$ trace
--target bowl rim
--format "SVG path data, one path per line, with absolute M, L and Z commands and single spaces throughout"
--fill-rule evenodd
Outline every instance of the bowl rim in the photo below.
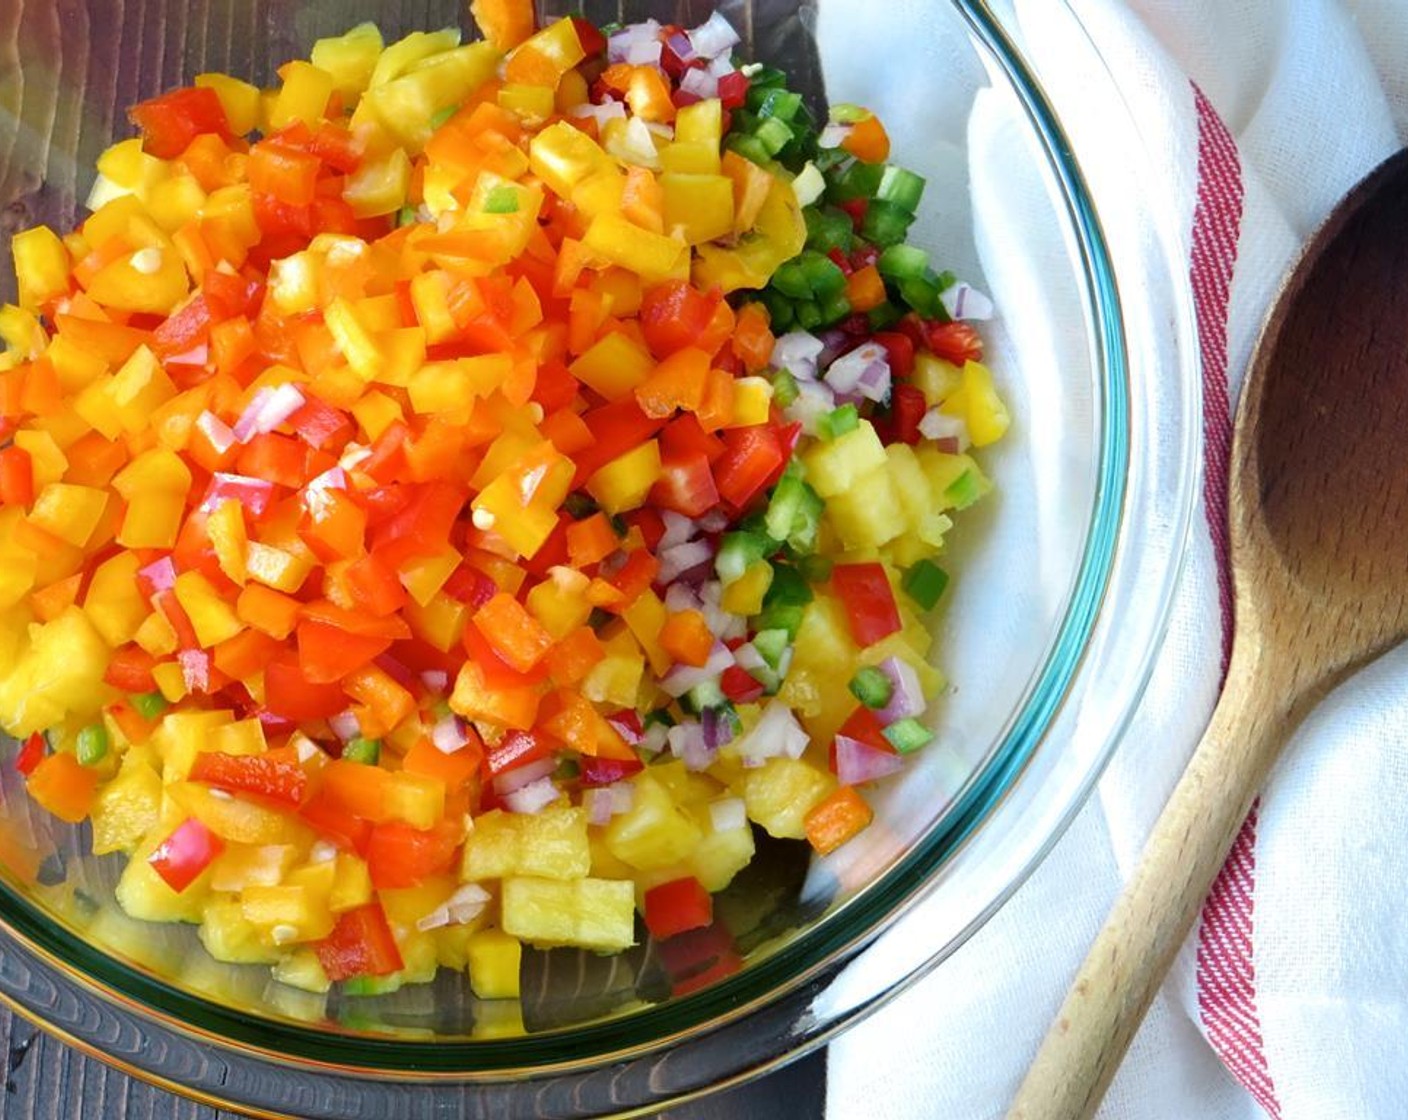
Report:
M 650 1054 L 683 1038 L 731 1024 L 835 968 L 900 918 L 940 867 L 994 812 L 1031 759 L 1068 694 L 1105 599 L 1121 529 L 1130 450 L 1129 364 L 1121 307 L 1104 233 L 1062 127 L 1039 81 L 985 0 L 951 0 L 979 42 L 1004 70 L 1054 171 L 1078 245 L 1094 327 L 1096 374 L 1105 396 L 1096 406 L 1102 429 L 1097 484 L 1084 553 L 1060 629 L 1001 748 L 992 752 L 942 822 L 865 894 L 848 904 L 846 922 L 822 923 L 736 976 L 694 994 L 626 1016 L 505 1040 L 415 1042 L 312 1029 L 249 1016 L 168 984 L 133 965 L 93 950 L 56 925 L 0 880 L 0 929 L 59 975 L 142 1020 L 260 1061 L 297 1065 L 301 1076 L 389 1073 L 418 1082 L 470 1082 L 577 1072 Z M 248 1112 L 250 1103 L 220 1101 L 207 1090 L 172 1085 L 157 1072 L 123 1065 L 126 1071 Z M 18 999 L 7 979 L 0 979 L 0 995 L 7 1003 Z M 337 1060 L 347 1048 L 357 1051 L 355 1065 Z M 94 1045 L 69 1031 L 66 1040 L 88 1049 Z M 97 963 L 92 972 L 80 970 L 73 959 Z M 535 1061 L 522 1062 L 525 1046 L 535 1051 Z M 1043 851 L 1054 843 L 1060 831 L 1046 838 Z M 112 1062 L 114 1056 L 98 1048 L 97 1056 Z M 1021 883 L 1020 879 L 1008 884 L 1004 898 Z

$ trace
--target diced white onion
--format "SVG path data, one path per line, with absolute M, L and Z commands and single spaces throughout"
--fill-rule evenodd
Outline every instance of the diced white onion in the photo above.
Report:
M 794 193 L 800 206 L 805 207 L 810 205 L 822 196 L 826 188 L 825 178 L 810 160 L 792 182 Z
M 810 381 L 799 381 L 797 387 L 797 396 L 783 411 L 786 419 L 793 423 L 801 423 L 803 433 L 812 436 L 816 435 L 820 417 L 834 410 L 837 404 L 834 393 L 829 386 L 822 382 Z
M 839 148 L 850 134 L 854 126 L 847 124 L 828 123 L 822 130 L 818 139 L 818 146 L 824 149 L 830 149 Z
M 427 690 L 433 693 L 444 693 L 449 683 L 448 673 L 443 670 L 425 670 L 420 675 L 421 680 Z
M 452 925 L 463 925 L 477 917 L 491 900 L 490 894 L 478 884 L 471 883 L 462 885 L 441 905 L 417 921 L 417 928 L 423 932 Z
M 515 767 L 496 776 L 493 780 L 494 790 L 502 796 L 513 793 L 552 775 L 556 769 L 556 761 L 550 757 Z
M 334 715 L 328 719 L 328 726 L 338 738 L 345 743 L 357 738 L 360 734 L 360 726 L 356 715 L 349 709 Z
M 673 697 L 679 697 L 702 684 L 716 679 L 734 663 L 733 655 L 721 641 L 716 641 L 705 665 L 697 666 L 676 665 L 659 682 L 662 689 Z
M 453 754 L 464 748 L 469 741 L 468 730 L 456 715 L 450 714 L 438 721 L 432 729 L 431 740 L 436 749 L 447 755 Z
M 658 578 L 661 583 L 671 584 L 681 575 L 709 561 L 713 555 L 713 547 L 706 540 L 695 540 L 664 548 L 659 553 L 659 566 Z
M 571 110 L 569 115 L 578 118 L 594 118 L 599 128 L 605 126 L 611 119 L 626 119 L 626 106 L 620 101 L 610 100 L 600 104 L 586 103 L 575 107 Z
M 816 376 L 817 361 L 824 348 L 824 341 L 805 331 L 793 331 L 776 338 L 771 357 L 771 364 L 780 369 L 785 369 L 799 380 L 813 380 Z
M 234 432 L 223 420 L 209 410 L 205 410 L 197 418 L 196 425 L 217 453 L 222 455 L 233 447 L 237 441 Z
M 662 56 L 663 44 L 658 38 L 647 40 L 636 40 L 627 44 L 625 62 L 631 65 L 647 65 L 656 67 L 660 66 Z
M 718 78 L 705 69 L 696 67 L 687 70 L 681 79 L 679 87 L 681 91 L 691 94 L 702 99 L 710 99 L 718 96 Z
M 626 26 L 613 33 L 608 39 L 607 46 L 608 60 L 613 63 L 626 62 L 631 49 L 638 44 L 658 40 L 662 26 L 654 19 L 648 19 L 642 22 Z
M 938 408 L 931 408 L 925 414 L 918 426 L 920 434 L 929 440 L 952 440 L 956 442 L 957 450 L 961 452 L 966 450 L 970 444 L 966 421 L 962 417 L 946 415 Z
M 883 369 L 885 383 L 888 391 L 889 371 L 887 352 L 881 344 L 869 341 L 832 362 L 825 373 L 824 380 L 838 394 L 859 393 L 869 396 L 862 386 L 873 381 L 875 369 Z M 871 397 L 868 399 L 882 399 L 882 397 Z

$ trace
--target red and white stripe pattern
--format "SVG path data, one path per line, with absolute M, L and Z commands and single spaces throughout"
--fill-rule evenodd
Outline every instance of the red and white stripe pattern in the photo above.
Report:
M 1198 187 L 1193 223 L 1190 276 L 1196 311 L 1203 373 L 1204 477 L 1205 512 L 1217 562 L 1222 639 L 1222 668 L 1226 671 L 1234 628 L 1227 522 L 1228 484 L 1232 429 L 1228 374 L 1228 314 L 1243 211 L 1242 166 L 1235 142 L 1202 91 L 1194 86 L 1198 131 Z M 1258 1009 L 1253 948 L 1257 812 L 1254 805 L 1204 906 L 1197 937 L 1197 990 L 1200 1019 L 1208 1039 L 1221 1060 L 1273 1120 L 1280 1120 L 1281 1109 L 1265 1055 Z

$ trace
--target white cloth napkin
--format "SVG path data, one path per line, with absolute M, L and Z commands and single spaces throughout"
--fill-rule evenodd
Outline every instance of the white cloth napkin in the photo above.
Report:
M 1401 145 L 1408 119 L 1408 0 L 1007 0 L 1039 70 L 1071 42 L 1074 19 L 1095 44 L 1165 169 L 1166 206 L 1182 237 L 1197 311 L 1204 380 L 1207 485 L 1172 624 L 1146 699 L 1092 800 L 1048 859 L 1002 910 L 941 968 L 831 1045 L 827 1112 L 832 1120 L 979 1120 L 1002 1116 L 1073 973 L 1130 870 L 1215 701 L 1225 638 L 1220 535 L 1229 419 L 1263 316 L 1300 244 L 1355 182 Z M 1408 752 L 1408 648 L 1365 669 L 1324 702 L 1290 743 L 1098 1115 L 1106 1120 L 1395 1120 L 1408 1116 L 1408 951 Z M 1104 127 L 1096 105 L 1065 119 L 1073 133 Z

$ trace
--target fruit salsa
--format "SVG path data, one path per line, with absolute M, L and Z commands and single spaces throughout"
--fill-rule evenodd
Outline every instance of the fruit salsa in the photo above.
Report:
M 740 38 L 719 14 L 694 29 L 648 23 L 601 29 L 571 17 L 538 28 L 523 0 L 480 0 L 472 7 L 485 39 L 462 45 L 459 30 L 412 34 L 388 46 L 373 24 L 318 42 L 268 90 L 216 73 L 130 110 L 139 134 L 102 154 L 86 220 L 68 235 L 36 227 L 13 237 L 19 303 L 0 312 L 0 717 L 33 801 L 64 822 L 90 822 L 93 854 L 125 860 L 115 897 L 133 919 L 193 923 L 214 959 L 268 965 L 285 985 L 366 995 L 465 969 L 479 999 L 517 998 L 523 945 L 612 952 L 710 927 L 713 899 L 755 855 L 755 827 L 830 854 L 872 821 L 866 791 L 934 737 L 926 713 L 945 682 L 927 659 L 950 518 L 990 488 L 968 450 L 995 442 L 1009 425 L 972 325 L 991 305 L 907 242 L 925 181 L 892 163 L 883 123 L 860 106 L 834 104 L 820 123 L 778 70 L 733 58 Z

